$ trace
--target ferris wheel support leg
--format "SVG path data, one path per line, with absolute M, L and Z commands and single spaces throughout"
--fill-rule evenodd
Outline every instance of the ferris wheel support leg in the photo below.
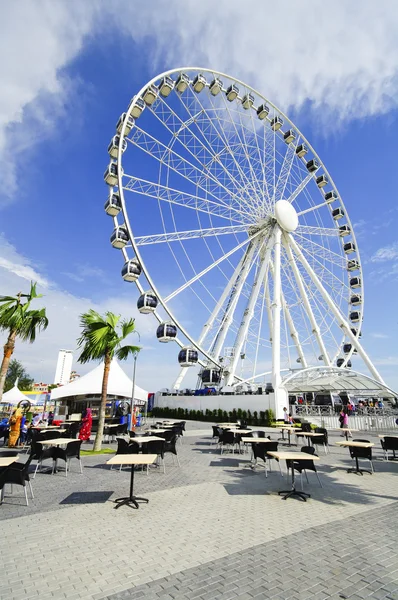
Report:
M 302 367 L 305 368 L 308 366 L 300 341 L 298 332 L 295 326 L 288 306 L 281 287 L 281 302 L 283 311 L 289 328 L 290 334 L 295 344 L 300 360 Z M 270 264 L 271 272 L 274 277 L 274 270 L 272 262 Z
M 238 362 L 242 347 L 245 341 L 253 314 L 255 305 L 257 301 L 260 289 L 269 266 L 269 262 L 274 242 L 274 232 L 269 237 L 264 250 L 260 249 L 260 253 L 264 251 L 263 259 L 260 259 L 260 266 L 255 279 L 246 309 L 244 313 L 243 318 L 238 331 L 234 346 L 234 355 L 231 363 L 229 367 L 229 373 L 227 378 L 226 385 L 232 385 L 234 380 Z
M 271 306 L 270 293 L 269 291 L 268 274 L 267 272 L 267 277 L 265 278 L 264 285 L 264 291 L 267 314 L 269 329 L 270 340 L 272 343 L 273 328 L 273 324 Z
M 212 349 L 212 353 L 216 360 L 218 359 L 226 338 L 230 326 L 233 321 L 234 313 L 244 284 L 253 264 L 252 260 L 256 247 L 257 246 L 253 245 L 249 250 L 242 268 L 236 283 L 236 286 L 231 294 L 230 302 L 222 318 L 220 327 L 214 340 L 214 348 Z
M 295 252 L 298 258 L 306 270 L 314 284 L 317 288 L 341 327 L 343 329 L 353 345 L 357 348 L 359 354 L 374 378 L 381 383 L 385 385 L 381 376 L 364 350 L 358 339 L 354 335 L 351 330 L 350 324 L 346 321 L 339 309 L 333 301 L 329 294 L 322 284 L 305 257 L 293 237 L 294 236 L 289 235 L 289 241 Z
M 292 235 L 288 238 L 284 237 L 284 246 L 288 257 L 289 263 L 293 271 L 294 275 L 303 303 L 304 307 L 309 319 L 311 327 L 316 339 L 322 355 L 325 366 L 330 366 L 331 362 L 321 335 L 320 330 L 313 313 L 302 279 L 289 243 L 292 239 Z
M 283 417 L 283 409 L 286 405 L 287 392 L 281 385 L 281 331 L 281 243 L 282 231 L 277 224 L 274 231 L 274 266 L 273 270 L 274 286 L 274 294 L 272 308 L 272 320 L 273 324 L 272 339 L 272 383 L 274 390 L 275 413 L 277 418 Z

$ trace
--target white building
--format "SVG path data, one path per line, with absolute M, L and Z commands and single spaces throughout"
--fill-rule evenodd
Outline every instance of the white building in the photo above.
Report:
M 66 350 L 60 350 L 58 356 L 56 370 L 55 374 L 54 383 L 63 385 L 69 383 L 72 368 L 73 356 L 72 351 Z

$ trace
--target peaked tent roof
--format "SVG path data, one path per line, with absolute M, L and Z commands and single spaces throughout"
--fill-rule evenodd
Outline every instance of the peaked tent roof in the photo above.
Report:
M 102 362 L 90 372 L 83 376 L 66 385 L 56 388 L 51 391 L 51 400 L 54 400 L 67 397 L 80 396 L 84 396 L 90 394 L 101 394 L 104 363 Z M 117 361 L 113 359 L 111 365 L 108 384 L 108 394 L 127 398 L 131 398 L 132 390 L 132 381 L 124 372 Z M 147 400 L 148 392 L 135 385 L 135 400 Z
M 2 397 L 1 403 L 7 404 L 16 405 L 22 400 L 28 400 L 27 396 L 22 393 L 16 385 L 14 385 L 9 391 L 4 393 Z

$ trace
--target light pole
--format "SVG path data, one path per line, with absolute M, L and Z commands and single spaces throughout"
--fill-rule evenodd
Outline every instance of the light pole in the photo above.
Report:
M 132 390 L 131 406 L 130 415 L 130 428 L 131 430 L 133 424 L 134 404 L 135 390 L 136 370 L 136 366 L 138 354 L 138 352 L 135 352 L 133 356 L 134 360 L 133 369 Z

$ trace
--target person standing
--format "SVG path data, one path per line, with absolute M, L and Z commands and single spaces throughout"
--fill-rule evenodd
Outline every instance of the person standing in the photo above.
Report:
M 289 414 L 286 407 L 283 408 L 284 414 L 284 420 L 285 424 L 289 424 Z
M 340 428 L 344 429 L 348 429 L 348 411 L 347 407 L 344 407 L 340 413 L 339 419 L 340 421 Z M 342 433 L 341 436 L 344 436 L 344 433 Z
M 20 408 L 16 408 L 13 412 L 11 417 L 9 421 L 10 427 L 8 447 L 15 447 L 20 437 L 22 417 L 23 417 L 23 410 Z
M 91 431 L 92 427 L 92 412 L 91 408 L 86 408 L 82 414 L 82 421 L 81 419 L 82 424 L 79 433 L 79 439 L 83 441 L 90 442 Z

